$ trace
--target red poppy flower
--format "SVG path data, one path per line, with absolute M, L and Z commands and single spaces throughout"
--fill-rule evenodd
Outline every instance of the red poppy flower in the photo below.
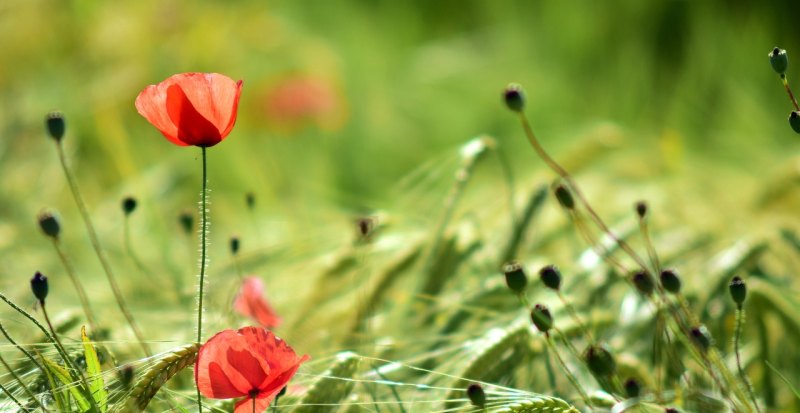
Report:
M 222 399 L 246 397 L 236 403 L 234 413 L 251 413 L 255 401 L 255 412 L 264 412 L 274 398 L 295 374 L 301 364 L 310 358 L 306 355 L 300 357 L 283 341 L 268 330 L 257 327 L 244 327 L 237 331 L 225 330 L 212 337 L 200 348 L 194 370 L 196 384 L 203 395 L 210 398 Z
M 242 84 L 241 80 L 236 82 L 224 75 L 213 73 L 184 73 L 174 75 L 156 85 L 147 86 L 136 98 L 135 105 L 139 113 L 153 125 L 170 141 L 181 146 L 193 145 L 203 147 L 209 147 L 217 144 L 229 134 L 235 123 Z
M 234 309 L 243 315 L 252 318 L 266 328 L 273 328 L 279 326 L 282 320 L 275 311 L 264 298 L 264 285 L 261 279 L 254 277 L 246 277 L 234 302 Z

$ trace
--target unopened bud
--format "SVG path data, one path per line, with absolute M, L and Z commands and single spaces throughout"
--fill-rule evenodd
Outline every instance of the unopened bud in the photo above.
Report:
M 666 269 L 661 271 L 660 277 L 660 281 L 663 288 L 668 292 L 675 294 L 679 294 L 681 287 L 681 283 L 680 279 L 678 275 L 674 270 L 670 269 Z
M 746 298 L 747 290 L 745 282 L 742 278 L 738 276 L 734 276 L 731 281 L 729 285 L 729 290 L 731 297 L 738 307 L 741 308 Z
M 55 111 L 50 113 L 46 117 L 46 126 L 48 133 L 55 141 L 60 142 L 63 137 L 65 133 L 65 121 L 62 113 Z
M 627 398 L 635 398 L 640 396 L 641 390 L 641 384 L 634 378 L 628 378 L 624 383 L 624 388 Z
M 49 290 L 48 282 L 47 277 L 42 274 L 43 273 L 37 271 L 30 281 L 32 291 L 34 295 L 42 306 L 48 294 Z
M 635 204 L 635 210 L 640 219 L 644 219 L 647 215 L 648 211 L 648 204 L 644 201 L 640 201 Z
M 194 222 L 194 217 L 191 211 L 184 211 L 179 215 L 178 219 L 181 226 L 184 231 L 187 235 L 191 235 L 193 230 Z
M 511 110 L 515 112 L 520 112 L 524 110 L 525 104 L 525 95 L 520 84 L 513 83 L 508 85 L 504 91 L 503 95 L 506 106 Z
M 473 383 L 468 386 L 466 390 L 467 395 L 472 405 L 481 408 L 485 407 L 486 400 L 486 396 L 481 384 Z
M 643 270 L 640 270 L 632 275 L 632 281 L 635 286 L 639 292 L 646 296 L 651 295 L 653 291 L 655 286 L 652 278 L 649 273 Z
M 788 56 L 785 50 L 775 47 L 769 54 L 770 63 L 774 71 L 779 74 L 784 75 L 788 67 Z
M 54 239 L 58 239 L 60 232 L 60 224 L 58 219 L 52 212 L 48 211 L 42 211 L 37 218 L 40 228 L 45 235 Z
M 616 363 L 610 351 L 604 345 L 592 345 L 584 352 L 584 358 L 590 370 L 597 376 L 606 377 L 612 375 L 616 370 Z
M 129 197 L 125 197 L 122 201 L 122 209 L 125 215 L 129 215 L 134 212 L 137 206 L 137 202 L 135 198 L 131 196 L 127 196 Z
M 796 111 L 792 111 L 794 112 L 791 112 L 788 120 L 789 120 L 790 125 L 795 132 L 799 134 L 800 134 L 800 112 Z
M 690 332 L 691 337 L 694 342 L 701 351 L 705 352 L 711 347 L 712 341 L 710 333 L 704 325 L 700 325 L 700 326 L 692 328 Z
M 560 287 L 561 281 L 561 274 L 557 266 L 553 265 L 549 265 L 540 269 L 539 273 L 541 281 L 549 288 L 558 291 Z
M 252 192 L 247 192 L 245 195 L 246 204 L 248 208 L 252 210 L 254 208 L 255 204 L 255 194 Z
M 527 283 L 527 276 L 521 264 L 515 261 L 512 261 L 505 264 L 502 269 L 505 277 L 506 283 L 509 289 L 518 294 L 521 294 L 525 290 Z
M 575 205 L 573 197 L 570 191 L 567 187 L 562 184 L 560 184 L 555 187 L 554 192 L 557 199 L 560 205 L 564 208 L 569 210 L 573 210 Z
M 239 252 L 240 248 L 240 239 L 236 236 L 232 236 L 230 240 L 230 248 L 231 254 L 235 256 Z
M 546 333 L 552 328 L 553 324 L 553 319 L 551 314 L 548 308 L 544 305 L 540 304 L 536 304 L 531 312 L 531 319 L 533 323 L 540 332 Z

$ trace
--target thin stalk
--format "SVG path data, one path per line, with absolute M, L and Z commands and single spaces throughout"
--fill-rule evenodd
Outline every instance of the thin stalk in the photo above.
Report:
M 93 248 L 100 262 L 120 310 L 123 314 L 129 326 L 144 352 L 148 357 L 152 355 L 151 351 L 144 339 L 132 315 L 129 310 L 112 271 L 109 263 L 100 245 L 100 243 L 82 197 L 79 191 L 76 180 L 68 167 L 63 147 L 61 141 L 57 141 L 56 145 L 61 165 L 73 196 L 83 220 Z
M 758 413 L 761 413 L 761 411 L 756 398 L 751 384 L 741 364 L 740 351 L 740 342 L 742 326 L 744 322 L 744 310 L 742 306 L 738 304 L 736 312 L 736 323 L 734 341 L 734 345 L 737 367 L 741 379 L 746 388 L 751 399 Z
M 661 265 L 657 253 L 651 240 L 649 228 L 646 219 L 639 217 L 639 223 L 640 231 L 644 240 L 652 267 L 655 274 L 659 274 L 661 270 Z
M 781 74 L 781 79 L 785 89 L 786 90 L 790 100 L 793 105 L 795 109 L 795 111 L 800 111 L 800 106 L 798 106 L 798 103 L 793 94 L 789 85 L 786 77 L 785 74 Z
M 577 312 L 571 304 L 569 303 L 560 290 L 556 292 L 560 300 L 566 309 L 570 316 L 577 325 L 582 332 L 586 337 L 588 343 L 593 343 L 594 339 L 589 330 L 580 318 Z
M 66 255 L 58 239 L 53 238 L 53 244 L 62 263 L 70 279 L 74 286 L 83 310 L 92 332 L 98 332 L 97 324 L 86 293 Z
M 43 411 L 47 411 L 41 404 L 38 398 L 35 397 L 35 396 L 18 374 L 10 367 L 2 356 L 0 356 L 0 362 L 8 371 L 12 376 L 19 384 L 30 399 L 32 399 Z M 25 412 L 30 409 L 24 408 Z M 8 394 L 13 398 L 9 392 Z M 16 401 L 16 399 L 13 400 Z
M 1 390 L 17 405 L 25 412 L 29 412 L 31 410 L 21 404 L 6 387 L 1 384 L 0 385 L 0 390 Z M 43 407 L 42 406 L 42 410 L 45 411 Z
M 197 333 L 196 342 L 201 344 L 202 336 L 202 324 L 205 277 L 207 245 L 206 239 L 207 235 L 207 211 L 206 207 L 207 203 L 207 165 L 206 146 L 201 146 L 202 156 L 202 176 L 201 209 L 200 246 L 201 250 L 199 284 L 197 319 Z M 198 412 L 202 413 L 202 403 L 200 390 L 198 386 L 196 390 L 198 406 Z
M 545 333 L 545 337 L 547 345 L 551 350 L 571 383 L 579 393 L 584 402 L 590 411 L 594 411 L 589 398 L 585 391 L 576 378 L 570 370 L 558 352 L 556 348 L 551 339 L 549 334 Z

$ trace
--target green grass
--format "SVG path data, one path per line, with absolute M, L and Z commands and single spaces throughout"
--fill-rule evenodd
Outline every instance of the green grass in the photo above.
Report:
M 0 292 L 42 320 L 27 282 L 36 270 L 51 277 L 48 310 L 54 319 L 71 320 L 60 333 L 67 350 L 83 355 L 81 306 L 55 250 L 37 228 L 36 216 L 44 207 L 57 210 L 64 228 L 61 243 L 108 335 L 98 355 L 114 409 L 130 405 L 132 391 L 117 379 L 122 365 L 134 365 L 137 384 L 152 366 L 171 365 L 178 375 L 158 387 L 148 411 L 195 407 L 189 345 L 194 339 L 197 238 L 183 233 L 176 217 L 185 210 L 197 212 L 200 189 L 200 149 L 174 147 L 137 115 L 132 101 L 142 88 L 180 71 L 214 71 L 245 80 L 238 122 L 229 138 L 209 151 L 211 222 L 205 334 L 250 323 L 233 313 L 230 302 L 238 286 L 237 267 L 266 281 L 268 297 L 285 322 L 275 333 L 313 359 L 302 367 L 278 405 L 278 411 L 405 412 L 471 408 L 463 390 L 474 380 L 485 384 L 488 411 L 550 411 L 561 399 L 584 412 L 589 410 L 499 273 L 510 241 L 519 239 L 516 255 L 532 275 L 526 301 L 547 304 L 576 354 L 554 336 L 557 350 L 597 407 L 622 393 L 588 371 L 579 354 L 590 344 L 557 297 L 534 278 L 539 267 L 556 263 L 564 274 L 564 294 L 595 339 L 606 342 L 618 364 L 619 380 L 637 376 L 644 388 L 640 411 L 662 411 L 665 405 L 688 411 L 723 411 L 729 404 L 689 341 L 670 320 L 670 343 L 655 339 L 654 303 L 643 300 L 608 263 L 591 261 L 590 246 L 550 194 L 533 212 L 526 227 L 519 227 L 531 197 L 557 177 L 531 150 L 516 118 L 501 104 L 501 91 L 510 81 L 524 84 L 528 99 L 526 112 L 545 149 L 571 172 L 597 213 L 646 257 L 632 205 L 643 198 L 651 205 L 650 231 L 663 265 L 678 269 L 691 312 L 708 328 L 723 359 L 735 376 L 734 307 L 726 292 L 730 277 L 741 274 L 750 287 L 741 346 L 743 361 L 762 411 L 794 411 L 800 402 L 792 391 L 800 382 L 798 311 L 800 141 L 785 122 L 791 107 L 766 55 L 774 45 L 789 50 L 789 83 L 800 77 L 794 57 L 800 53 L 797 4 L 787 1 L 748 5 L 715 1 L 513 2 L 258 2 L 64 2 L 11 0 L 0 6 L 0 251 Z M 64 146 L 101 240 L 134 315 L 157 356 L 145 359 L 112 297 L 41 121 L 53 109 L 63 110 L 68 123 Z M 336 110 L 322 119 L 287 125 L 265 113 L 265 96 L 285 79 L 298 76 L 314 79 L 332 89 Z M 59 361 L 54 350 L 18 312 L 0 307 L 0 321 L 16 341 Z M 5 340 L 0 340 L 0 354 L 29 385 L 41 379 L 28 358 Z M 140 203 L 128 222 L 134 257 L 127 251 L 121 199 L 133 194 Z M 369 215 L 378 224 L 368 243 L 357 240 L 355 220 Z M 0 368 L 0 383 L 22 399 L 28 398 L 7 370 Z M 654 339 L 665 349 L 662 374 L 653 365 Z M 243 247 L 235 263 L 228 250 L 228 239 L 236 233 Z M 470 142 L 491 142 L 478 157 L 464 153 Z M 252 212 L 244 205 L 247 191 L 257 196 Z M 329 400 L 330 410 L 299 404 Z M 13 411 L 13 402 L 0 393 L 0 406 Z M 618 252 L 614 256 L 630 267 L 630 260 Z

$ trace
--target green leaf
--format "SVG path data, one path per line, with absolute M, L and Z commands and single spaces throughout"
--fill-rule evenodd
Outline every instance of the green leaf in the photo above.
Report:
M 59 411 L 69 411 L 71 402 L 69 396 L 69 394 L 66 389 L 57 385 L 56 380 L 50 369 L 46 368 L 42 371 L 44 371 L 46 377 L 53 394 L 58 410 Z M 43 364 L 46 364 L 45 358 L 40 355 L 39 356 L 42 360 Z
M 105 386 L 100 363 L 95 349 L 87 335 L 86 336 L 85 326 L 81 327 L 81 336 L 83 344 L 88 377 L 87 378 L 89 389 L 94 400 L 100 411 L 103 413 L 107 412 L 107 403 L 108 395 Z
M 86 412 L 91 410 L 91 405 L 84 395 L 81 391 L 79 383 L 74 383 L 66 369 L 46 358 L 43 357 L 44 365 L 53 377 L 63 386 L 63 388 L 68 390 L 70 395 L 75 399 L 81 412 Z M 62 387 L 58 387 L 53 390 L 57 392 L 57 389 Z

